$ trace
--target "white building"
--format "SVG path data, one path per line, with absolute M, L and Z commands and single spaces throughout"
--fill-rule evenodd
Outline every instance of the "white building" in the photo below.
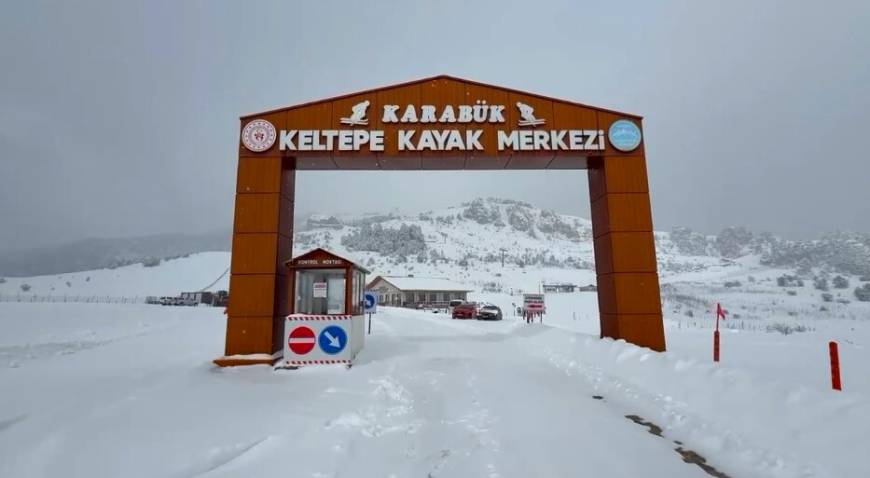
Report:
M 367 285 L 367 289 L 377 291 L 379 305 L 408 307 L 415 308 L 445 308 L 450 300 L 467 300 L 467 294 L 472 290 L 466 286 L 443 278 L 377 276 Z

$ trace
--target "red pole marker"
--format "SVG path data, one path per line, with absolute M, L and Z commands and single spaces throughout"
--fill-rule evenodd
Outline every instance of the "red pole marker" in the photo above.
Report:
M 714 333 L 714 337 L 713 358 L 714 362 L 719 362 L 720 352 L 720 340 L 719 331 L 715 329 Z
M 840 391 L 842 390 L 841 384 L 838 348 L 838 344 L 833 341 L 829 341 L 829 349 L 831 370 L 832 389 Z
M 714 333 L 714 354 L 713 356 L 714 362 L 719 362 L 720 352 L 720 343 L 719 326 L 719 322 L 720 316 L 724 321 L 726 317 L 725 312 L 720 303 L 717 302 L 716 309 L 716 321 Z

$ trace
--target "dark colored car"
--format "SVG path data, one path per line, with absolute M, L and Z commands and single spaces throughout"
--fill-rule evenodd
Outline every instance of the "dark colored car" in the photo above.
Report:
M 477 319 L 482 320 L 502 320 L 503 317 L 501 309 L 497 306 L 493 304 L 483 304 L 478 310 L 477 315 Z
M 452 319 L 473 319 L 477 317 L 478 309 L 478 305 L 472 302 L 468 302 L 458 305 L 453 308 L 452 315 Z

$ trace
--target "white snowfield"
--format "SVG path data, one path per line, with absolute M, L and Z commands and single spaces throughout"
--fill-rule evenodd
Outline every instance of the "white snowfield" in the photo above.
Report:
M 784 381 L 764 368 L 713 364 L 683 344 L 695 341 L 697 331 L 668 327 L 669 352 L 661 354 L 580 331 L 595 328 L 586 294 L 580 303 L 555 299 L 543 324 L 526 325 L 508 313 L 502 322 L 454 321 L 441 314 L 381 307 L 374 318 L 372 332 L 354 367 L 308 367 L 293 371 L 276 371 L 266 366 L 218 369 L 209 361 L 222 353 L 225 320 L 221 309 L 95 304 L 0 303 L 0 477 L 238 477 L 261 476 L 320 477 L 807 477 L 856 478 L 870 476 L 867 454 L 870 400 L 859 391 L 833 392 L 811 378 L 802 385 L 798 369 Z M 737 344 L 772 335 L 768 333 L 733 333 L 726 336 L 728 356 L 747 351 Z M 866 360 L 867 333 L 860 331 L 850 336 L 860 346 L 848 348 L 850 354 Z M 691 462 L 692 451 L 706 458 L 705 469 Z M 800 367 L 804 348 L 795 347 L 791 360 Z M 805 332 L 801 341 L 820 340 Z

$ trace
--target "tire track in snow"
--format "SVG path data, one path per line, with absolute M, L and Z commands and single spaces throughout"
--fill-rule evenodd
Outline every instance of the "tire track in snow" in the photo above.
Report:
M 751 443 L 737 431 L 726 428 L 719 428 L 690 410 L 688 404 L 675 401 L 670 397 L 644 391 L 598 367 L 584 363 L 580 359 L 547 349 L 542 351 L 543 357 L 550 365 L 570 375 L 578 375 L 592 386 L 598 394 L 613 398 L 608 403 L 616 413 L 626 416 L 634 414 L 640 409 L 665 418 L 663 422 L 679 426 L 683 431 L 677 433 L 684 435 L 688 432 L 688 437 L 680 436 L 676 443 L 705 441 L 719 448 L 718 462 L 727 461 L 726 457 L 739 458 L 744 467 L 748 461 L 752 470 L 765 469 L 775 474 L 771 476 L 804 477 L 825 477 L 830 476 L 813 465 L 800 462 L 797 457 L 785 457 L 773 450 Z M 685 458 L 696 452 L 681 447 L 684 453 L 678 452 L 688 464 Z M 705 462 L 705 467 L 714 468 Z M 672 425 L 670 431 L 675 431 Z

